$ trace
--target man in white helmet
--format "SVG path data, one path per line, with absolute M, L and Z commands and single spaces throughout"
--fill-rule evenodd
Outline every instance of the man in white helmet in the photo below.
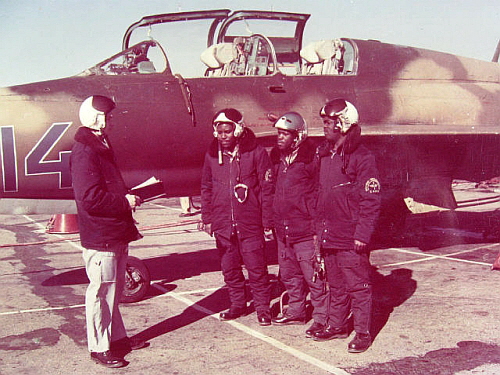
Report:
M 115 103 L 107 97 L 95 95 L 84 100 L 80 108 L 80 118 L 82 125 L 77 131 L 70 161 L 73 187 L 78 214 L 80 236 L 87 275 L 90 281 L 85 297 L 88 348 L 91 353 L 91 359 L 97 363 L 107 367 L 121 367 L 127 364 L 120 353 L 148 346 L 144 341 L 128 338 L 119 309 L 119 304 L 124 286 L 129 242 L 142 238 L 135 225 L 131 212 L 141 204 L 139 197 L 129 194 L 115 161 L 114 154 L 108 140 L 103 131 L 109 118 L 109 113 L 115 108 Z
M 278 132 L 277 145 L 271 151 L 271 160 L 275 168 L 274 172 L 276 184 L 273 206 L 275 227 L 277 240 L 280 278 L 286 288 L 288 295 L 288 309 L 272 321 L 277 325 L 304 324 L 308 318 L 306 314 L 306 296 L 310 292 L 313 309 L 312 316 L 314 322 L 306 331 L 306 337 L 312 337 L 315 333 L 324 329 L 327 322 L 329 296 L 326 290 L 326 281 L 321 277 L 315 277 L 316 261 L 320 257 L 319 250 L 315 243 L 314 215 L 318 189 L 318 166 L 315 160 L 316 147 L 312 141 L 307 138 L 307 127 L 304 119 L 298 112 L 287 112 L 280 117 L 274 125 Z
M 348 337 L 348 317 L 352 311 L 355 338 L 348 344 L 348 352 L 357 353 L 367 350 L 371 344 L 372 285 L 368 246 L 377 220 L 380 208 L 380 186 L 375 158 L 371 152 L 361 144 L 361 130 L 358 124 L 358 111 L 351 103 L 341 98 L 329 102 L 321 108 L 320 115 L 324 124 L 325 141 L 318 149 L 318 157 L 320 165 L 320 188 L 317 209 L 317 230 L 322 252 L 325 258 L 326 271 L 330 294 L 330 310 L 328 326 L 322 331 L 315 334 L 314 340 L 321 341 Z
M 248 274 L 248 280 L 259 324 L 263 326 L 271 326 L 270 300 L 270 287 L 264 249 L 264 228 L 270 228 L 272 224 L 272 200 L 273 184 L 269 157 L 265 149 L 257 143 L 256 138 L 252 130 L 244 126 L 241 112 L 233 108 L 227 108 L 217 112 L 213 118 L 214 138 L 205 156 L 201 185 L 202 221 L 199 227 L 211 235 L 215 234 L 216 244 L 221 257 L 221 268 L 229 294 L 230 309 L 219 314 L 222 321 L 237 319 L 247 313 L 246 281 L 242 269 L 243 262 Z

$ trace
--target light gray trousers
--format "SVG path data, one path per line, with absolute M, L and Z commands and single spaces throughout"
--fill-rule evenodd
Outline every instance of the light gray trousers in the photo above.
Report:
M 127 335 L 119 308 L 119 304 L 124 286 L 126 265 L 128 254 L 128 244 L 118 246 L 112 251 L 100 251 L 89 249 L 83 249 L 83 256 L 86 268 L 86 272 L 90 282 L 86 292 L 85 304 L 86 310 L 86 317 L 88 348 L 90 352 L 104 352 L 110 349 L 110 343 L 121 339 L 127 336 Z

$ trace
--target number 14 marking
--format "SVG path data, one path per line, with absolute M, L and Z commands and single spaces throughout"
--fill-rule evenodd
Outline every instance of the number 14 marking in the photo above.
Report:
M 59 189 L 71 188 L 71 176 L 69 166 L 69 158 L 72 151 L 59 151 L 59 160 L 47 160 L 47 156 L 52 150 L 70 126 L 72 122 L 54 123 L 25 157 L 24 167 L 26 176 L 50 174 L 59 174 Z M 4 126 L 0 128 L 0 149 L 3 183 L 3 192 L 18 192 L 18 174 L 15 135 L 13 126 Z

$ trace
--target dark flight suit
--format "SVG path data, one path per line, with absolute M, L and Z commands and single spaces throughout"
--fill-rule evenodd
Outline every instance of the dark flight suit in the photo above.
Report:
M 202 212 L 202 220 L 204 224 L 211 224 L 221 257 L 221 267 L 225 282 L 228 288 L 232 309 L 240 309 L 246 306 L 245 281 L 241 266 L 242 261 L 248 272 L 249 283 L 252 293 L 256 312 L 260 316 L 270 317 L 270 287 L 264 251 L 264 227 L 271 227 L 273 183 L 271 173 L 271 163 L 268 155 L 264 148 L 257 144 L 255 136 L 247 127 L 238 142 L 239 151 L 235 157 L 225 152 L 223 156 L 223 164 L 218 163 L 218 142 L 215 138 L 206 154 L 202 174 L 201 192 Z M 248 186 L 245 198 L 244 188 L 235 188 L 240 183 Z M 235 193 L 238 193 L 239 201 Z
M 298 148 L 296 157 L 289 163 L 276 146 L 271 152 L 271 159 L 275 167 L 276 186 L 273 205 L 274 217 L 278 247 L 278 255 L 281 279 L 287 290 L 289 298 L 286 316 L 305 318 L 306 310 L 306 296 L 310 290 L 311 296 L 311 303 L 314 309 L 312 314 L 315 322 L 326 325 L 327 321 L 329 295 L 326 292 L 325 281 L 318 279 L 313 282 L 315 253 L 314 234 L 314 214 L 318 190 L 318 164 L 315 159 L 316 148 L 310 140 L 306 139 Z
M 317 209 L 318 215 L 318 235 L 325 258 L 325 265 L 331 293 L 329 323 L 332 327 L 342 328 L 346 326 L 348 316 L 352 310 L 354 321 L 354 328 L 357 333 L 370 333 L 371 324 L 372 294 L 371 268 L 368 251 L 357 252 L 353 249 L 355 240 L 368 244 L 374 229 L 380 208 L 380 187 L 375 159 L 372 153 L 360 143 L 360 129 L 352 127 L 343 148 L 334 153 L 327 141 L 317 149 L 320 165 L 320 189 Z

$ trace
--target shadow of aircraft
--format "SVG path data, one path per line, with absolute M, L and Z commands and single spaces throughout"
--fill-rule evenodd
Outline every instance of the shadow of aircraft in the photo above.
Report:
M 152 281 L 160 281 L 163 286 L 169 291 L 176 286 L 169 285 L 177 280 L 185 279 L 205 273 L 220 271 L 220 257 L 217 249 L 207 249 L 184 253 L 175 253 L 162 256 L 144 259 L 142 261 L 149 270 Z M 52 276 L 42 282 L 41 285 L 47 287 L 54 286 L 87 284 L 89 281 L 84 266 Z M 266 259 L 268 265 L 277 264 L 277 254 L 275 240 L 266 242 Z M 150 288 L 146 299 L 158 295 L 162 293 L 156 288 Z
M 374 234 L 372 249 L 391 247 L 417 247 L 423 251 L 430 251 L 438 248 L 462 244 L 471 244 L 494 243 L 500 242 L 500 211 L 481 212 L 451 211 L 432 212 L 415 215 L 408 214 L 404 217 L 399 217 L 391 222 L 386 215 L 385 223 L 380 223 Z

